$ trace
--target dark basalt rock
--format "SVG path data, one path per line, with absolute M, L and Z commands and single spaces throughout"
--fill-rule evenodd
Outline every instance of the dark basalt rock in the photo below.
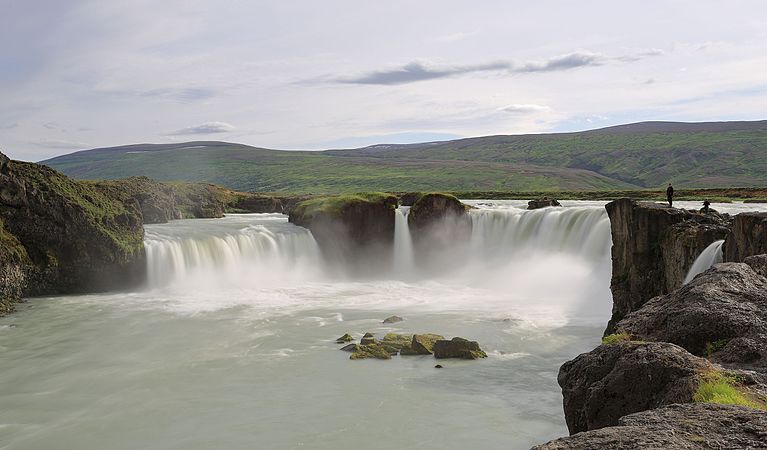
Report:
M 432 350 L 435 358 L 440 359 L 450 358 L 469 359 L 487 358 L 487 354 L 481 349 L 476 341 L 470 341 L 459 337 L 455 337 L 450 340 L 437 340 L 434 344 Z
M 742 213 L 735 216 L 734 222 L 731 230 L 725 239 L 723 250 L 724 261 L 731 262 L 742 262 L 746 257 L 767 253 L 767 213 L 763 212 L 755 212 L 751 213 Z
M 382 323 L 387 324 L 397 323 L 402 321 L 405 320 L 401 317 L 395 315 L 385 318 Z
M 529 200 L 527 209 L 530 210 L 538 209 L 548 207 L 561 207 L 561 204 L 557 200 L 553 199 L 539 199 L 535 200 Z
M 749 265 L 742 263 L 724 263 L 716 265 L 673 293 L 654 298 L 637 311 L 631 313 L 616 325 L 618 330 L 627 332 L 635 338 L 646 340 L 670 342 L 681 346 L 693 354 L 704 356 L 713 353 L 715 359 L 730 367 L 742 368 L 767 369 L 767 278 L 755 272 Z M 763 261 L 762 257 L 751 261 Z
M 613 295 L 613 313 L 605 334 L 613 333 L 616 323 L 629 313 L 638 309 L 651 298 L 671 292 L 683 284 L 684 278 L 697 257 L 710 244 L 726 236 L 730 225 L 728 216 L 704 214 L 669 207 L 663 204 L 647 202 L 636 202 L 629 199 L 620 199 L 606 205 L 611 224 L 612 236 L 612 273 L 611 288 Z
M 706 360 L 692 355 L 682 348 L 672 344 L 665 343 L 618 342 L 600 346 L 588 353 L 582 354 L 562 366 L 559 372 L 558 381 L 562 389 L 565 418 L 571 434 L 618 424 L 618 419 L 625 415 L 674 403 L 691 403 L 700 381 L 699 374 L 704 371 L 713 370 L 713 366 Z
M 676 404 L 657 409 L 632 414 L 620 418 L 615 426 L 579 433 L 572 436 L 558 439 L 533 447 L 533 450 L 566 450 L 599 449 L 641 450 L 652 449 L 751 449 L 764 448 L 767 444 L 767 412 L 739 406 L 698 403 Z
M 413 335 L 409 350 L 403 350 L 402 354 L 423 355 L 432 355 L 434 345 L 437 341 L 446 339 L 440 335 L 426 333 L 428 334 L 417 334 Z
M 453 258 L 440 253 L 455 251 L 464 243 L 468 241 L 471 235 L 472 223 L 467 211 L 469 207 L 460 202 L 457 198 L 451 195 L 439 193 L 428 193 L 420 197 L 412 206 L 407 217 L 410 230 L 417 257 L 436 259 L 449 259 Z
M 7 160 L 2 165 L 0 176 L 0 217 L 4 224 L 4 232 L 13 236 L 24 249 L 30 264 L 20 269 L 25 272 L 26 283 L 22 290 L 24 296 L 89 292 L 124 288 L 140 283 L 145 275 L 145 261 L 143 243 L 143 224 L 138 205 L 135 201 L 122 201 L 99 189 L 91 183 L 74 181 L 48 167 L 36 164 Z
M 767 254 L 761 254 L 747 257 L 742 261 L 751 267 L 754 272 L 764 277 L 767 277 Z
M 413 206 L 424 194 L 421 192 L 411 192 L 400 195 L 399 201 L 402 206 Z

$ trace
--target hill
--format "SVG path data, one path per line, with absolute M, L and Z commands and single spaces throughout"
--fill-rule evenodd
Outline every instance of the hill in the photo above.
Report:
M 141 144 L 81 151 L 42 162 L 74 177 L 83 179 L 109 179 L 143 175 L 160 180 L 205 181 L 244 191 L 327 193 L 369 190 L 396 191 L 544 191 L 655 188 L 671 180 L 679 187 L 767 186 L 767 121 L 698 123 L 646 122 L 573 133 L 490 136 L 420 144 L 378 145 L 357 149 L 318 152 L 273 150 L 222 142 L 204 141 L 175 144 Z

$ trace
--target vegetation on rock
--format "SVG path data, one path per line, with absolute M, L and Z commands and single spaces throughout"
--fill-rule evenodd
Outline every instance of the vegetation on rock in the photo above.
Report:
M 695 402 L 711 403 L 744 406 L 757 409 L 765 410 L 767 407 L 763 399 L 759 399 L 742 387 L 736 377 L 716 370 L 712 370 L 701 375 L 702 379 L 696 392 L 693 398 Z

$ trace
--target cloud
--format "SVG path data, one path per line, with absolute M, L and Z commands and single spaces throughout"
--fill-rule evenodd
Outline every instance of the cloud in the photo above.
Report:
M 588 52 L 574 52 L 567 54 L 558 56 L 542 62 L 528 62 L 513 71 L 521 73 L 545 72 L 560 71 L 573 69 L 581 67 L 596 66 L 600 66 L 606 63 L 606 58 L 600 54 Z
M 223 122 L 206 122 L 198 125 L 180 129 L 168 134 L 171 135 L 184 135 L 207 134 L 227 133 L 235 130 L 236 129 L 233 125 Z
M 527 114 L 531 114 L 550 111 L 552 109 L 549 107 L 544 105 L 530 104 L 512 104 L 499 108 L 497 110 L 509 113 L 522 115 Z
M 170 98 L 183 101 L 196 101 L 209 99 L 217 95 L 217 91 L 215 89 L 206 87 L 194 87 L 192 88 L 166 88 L 154 89 L 137 92 L 137 95 L 144 97 L 149 97 Z
M 44 139 L 42 140 L 32 141 L 29 143 L 41 147 L 55 149 L 79 149 L 86 148 L 90 147 L 89 144 L 77 142 L 73 142 L 60 140 L 50 140 Z
M 419 62 L 412 62 L 396 69 L 373 72 L 354 77 L 344 78 L 337 78 L 333 81 L 338 83 L 357 84 L 384 85 L 393 85 L 409 83 L 426 80 L 450 77 L 462 74 L 480 72 L 495 71 L 507 69 L 511 67 L 509 63 L 505 62 L 492 62 L 484 64 L 464 66 L 444 67 L 440 68 L 427 66 L 426 64 Z

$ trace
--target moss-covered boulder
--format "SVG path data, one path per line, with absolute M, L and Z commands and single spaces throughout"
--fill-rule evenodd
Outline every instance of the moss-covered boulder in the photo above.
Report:
M 382 262 L 389 263 L 394 235 L 395 210 L 397 206 L 397 200 L 395 196 L 383 193 L 362 193 L 329 197 L 320 197 L 300 202 L 290 211 L 289 222 L 309 229 L 318 243 L 324 255 L 330 259 L 363 263 Z
M 403 354 L 422 355 L 429 355 L 433 354 L 433 349 L 436 342 L 445 339 L 444 337 L 440 335 L 426 333 L 428 334 L 415 334 L 412 338 L 410 347 L 407 352 L 403 352 Z
M 396 354 L 401 351 L 405 351 L 410 348 L 411 343 L 412 339 L 412 335 L 392 333 L 387 333 L 384 337 L 379 343 L 391 353 Z
M 391 324 L 401 322 L 404 320 L 403 318 L 395 315 L 388 317 L 384 319 L 382 323 L 387 324 Z
M 17 242 L 23 247 L 30 264 L 26 273 L 26 285 L 23 289 L 24 296 L 110 290 L 134 285 L 143 280 L 145 273 L 142 217 L 136 201 L 121 201 L 90 183 L 77 182 L 46 166 L 4 159 L 0 169 L 0 217 L 4 224 L 4 233 L 12 235 L 13 239 L 6 237 L 3 241 L 14 243 L 9 247 L 19 249 Z
M 481 349 L 476 341 L 470 341 L 459 337 L 455 337 L 450 340 L 437 340 L 434 344 L 432 350 L 435 358 L 440 359 L 450 358 L 469 359 L 487 358 L 487 354 Z
M 350 356 L 350 359 L 354 360 L 363 359 L 375 358 L 376 359 L 391 359 L 392 355 L 385 347 L 377 343 L 372 343 L 365 345 L 359 345 L 355 350 Z
M 353 341 L 353 337 L 349 334 L 347 333 L 342 336 L 336 339 L 336 342 L 339 343 L 345 343 Z
M 470 208 L 462 203 L 452 195 L 440 193 L 428 193 L 421 196 L 412 206 L 408 215 L 408 223 L 417 254 L 424 255 L 443 249 L 454 249 L 458 247 L 456 244 L 467 242 L 471 235 L 472 223 L 467 212 Z

